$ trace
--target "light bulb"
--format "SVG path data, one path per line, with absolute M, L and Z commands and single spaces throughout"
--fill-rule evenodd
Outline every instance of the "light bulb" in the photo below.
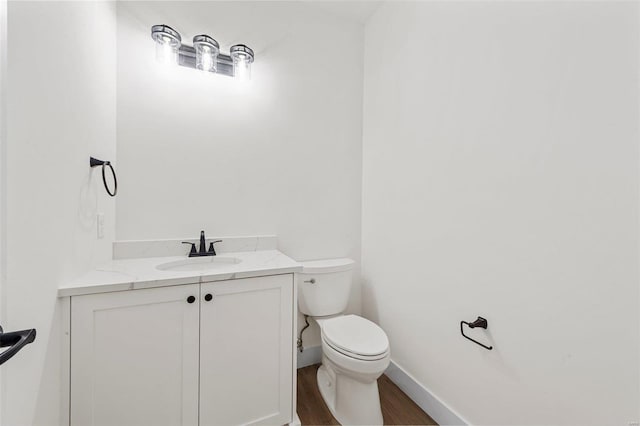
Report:
M 215 71 L 215 66 L 210 54 L 204 54 L 202 58 L 201 65 L 201 69 L 207 71 Z
M 169 40 L 167 40 L 161 43 L 157 43 L 156 48 L 156 60 L 160 63 L 164 65 L 177 64 L 177 50 L 171 44 Z
M 245 58 L 239 58 L 234 64 L 234 76 L 240 81 L 246 81 L 250 79 L 250 66 Z

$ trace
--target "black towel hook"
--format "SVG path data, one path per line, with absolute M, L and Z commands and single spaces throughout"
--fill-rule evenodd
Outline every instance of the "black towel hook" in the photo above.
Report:
M 95 157 L 90 157 L 90 166 L 91 168 L 99 166 L 102 166 L 102 177 L 104 186 L 106 191 L 111 197 L 115 197 L 117 193 L 118 187 L 117 179 L 115 171 L 110 161 L 105 161 L 94 158 Z M 105 170 L 106 166 L 110 168 L 113 177 L 114 183 L 114 187 L 113 192 L 109 189 L 106 179 Z
M 465 321 L 460 321 L 460 331 L 463 337 L 479 345 L 488 350 L 492 350 L 494 346 L 487 346 L 471 338 L 464 334 L 464 323 L 470 328 L 474 328 L 478 327 L 480 328 L 487 329 L 488 325 L 488 321 L 484 318 L 479 316 L 476 320 L 470 323 Z

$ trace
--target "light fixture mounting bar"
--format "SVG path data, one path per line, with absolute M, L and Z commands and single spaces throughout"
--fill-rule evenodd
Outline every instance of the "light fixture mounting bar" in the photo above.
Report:
M 191 68 L 196 69 L 196 52 L 194 47 L 184 44 L 180 46 L 178 53 L 178 65 Z M 234 75 L 232 58 L 228 55 L 222 54 L 217 55 L 217 72 L 215 73 L 233 77 Z

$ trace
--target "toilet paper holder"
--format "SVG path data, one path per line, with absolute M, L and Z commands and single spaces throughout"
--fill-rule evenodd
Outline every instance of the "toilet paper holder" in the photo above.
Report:
M 464 327 L 465 323 L 469 328 L 480 328 L 487 329 L 488 325 L 488 321 L 485 318 L 478 316 L 476 320 L 472 322 L 460 321 L 460 331 L 463 337 L 471 341 L 488 350 L 492 350 L 494 346 L 487 346 L 480 342 L 479 342 L 464 334 Z

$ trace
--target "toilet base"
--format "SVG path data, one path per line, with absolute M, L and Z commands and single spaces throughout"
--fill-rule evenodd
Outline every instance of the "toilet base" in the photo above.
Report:
M 317 371 L 317 381 L 320 392 L 333 417 L 342 425 L 383 425 L 383 419 L 380 404 L 377 379 L 370 383 L 364 383 L 342 374 L 336 374 L 327 363 L 327 359 L 323 356 L 323 363 Z

